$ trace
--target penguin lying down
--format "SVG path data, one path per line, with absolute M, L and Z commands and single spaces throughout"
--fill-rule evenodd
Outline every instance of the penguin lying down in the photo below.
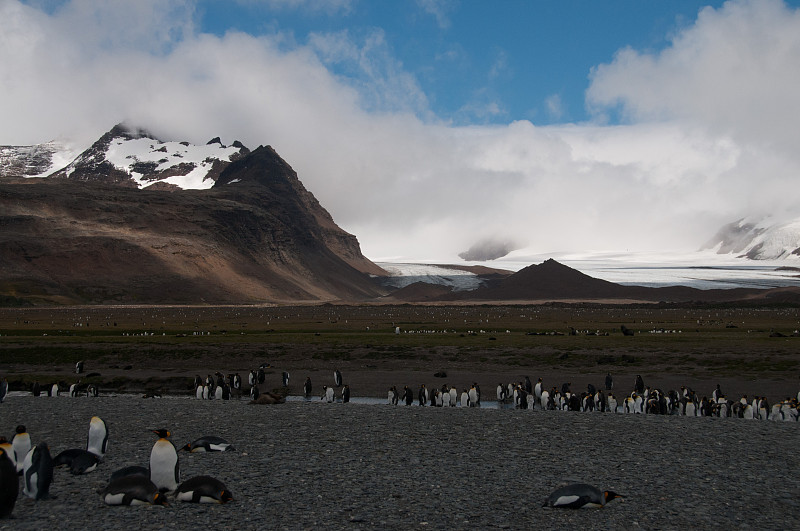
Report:
M 98 491 L 107 505 L 169 505 L 167 496 L 161 492 L 150 479 L 148 470 L 143 467 L 127 467 L 114 473 L 109 483 L 105 488 Z M 186 502 L 223 504 L 234 500 L 232 494 L 222 482 L 210 476 L 198 476 L 185 481 L 176 488 L 175 495 L 177 500 Z
M 545 501 L 543 507 L 578 509 L 585 508 L 600 508 L 605 506 L 609 502 L 615 499 L 621 499 L 625 497 L 612 491 L 601 491 L 596 487 L 583 483 L 572 483 L 560 487 L 553 491 Z

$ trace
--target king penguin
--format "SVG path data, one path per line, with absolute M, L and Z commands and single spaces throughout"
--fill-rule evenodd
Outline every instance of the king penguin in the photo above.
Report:
M 36 500 L 44 499 L 49 497 L 49 490 L 53 475 L 53 463 L 47 443 L 41 441 L 29 451 L 23 462 L 23 491 L 26 496 Z
M 107 426 L 103 420 L 97 416 L 93 416 L 90 421 L 87 443 L 87 450 L 97 456 L 101 461 L 108 449 L 108 444 L 109 432 Z
M 19 494 L 19 483 L 18 476 L 15 465 L 12 462 L 11 449 L 4 447 L 0 447 L 0 519 L 6 518 L 10 516 L 12 512 Z
M 543 507 L 566 508 L 574 509 L 587 508 L 598 508 L 604 506 L 613 499 L 622 498 L 624 497 L 612 491 L 601 491 L 595 487 L 587 484 L 580 483 L 576 483 L 561 487 L 552 492 L 543 505 Z
M 109 483 L 100 493 L 105 503 L 109 505 L 167 505 L 166 496 L 162 494 L 152 481 L 147 476 L 141 475 L 128 475 L 112 479 Z
M 28 434 L 24 425 L 18 425 L 16 428 L 16 432 L 12 440 L 12 447 L 15 455 L 15 459 L 17 466 L 17 471 L 20 475 L 23 470 L 23 463 L 25 458 L 31 449 L 32 447 L 30 435 Z
M 151 451 L 150 460 L 150 479 L 161 492 L 174 491 L 177 487 L 180 481 L 180 467 L 177 452 L 174 445 L 168 438 L 172 434 L 165 429 L 151 430 L 159 436 Z
M 235 449 L 229 442 L 222 438 L 217 436 L 204 436 L 184 446 L 180 449 L 192 453 L 203 452 L 234 451 Z
M 7 440 L 4 436 L 0 436 L 0 450 L 4 451 L 7 458 L 12 464 L 14 466 L 15 474 L 17 473 L 16 470 L 17 463 L 15 454 L 12 445 Z
M 177 489 L 176 494 L 176 498 L 181 501 L 199 503 L 214 503 L 223 504 L 233 500 L 232 494 L 223 483 L 215 478 L 208 476 L 197 476 L 183 482 Z

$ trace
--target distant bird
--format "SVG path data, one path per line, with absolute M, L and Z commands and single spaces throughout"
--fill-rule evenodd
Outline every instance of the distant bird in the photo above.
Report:
M 307 377 L 306 381 L 304 385 L 304 393 L 306 398 L 310 397 L 310 396 L 312 392 L 312 383 L 310 377 Z
M 282 376 L 282 382 L 284 387 L 287 387 L 289 383 L 289 381 L 290 375 L 288 371 L 283 371 Z
M 8 392 L 8 383 L 6 379 L 7 378 L 4 378 L 0 379 L 0 403 L 4 402 Z
M 338 368 L 334 372 L 334 382 L 336 387 L 341 387 L 342 383 L 342 375 Z
M 624 497 L 612 491 L 601 491 L 595 487 L 584 483 L 574 483 L 559 488 L 552 492 L 545 501 L 542 507 L 567 508 L 573 509 L 588 508 L 597 508 L 605 506 L 609 502 L 618 498 Z

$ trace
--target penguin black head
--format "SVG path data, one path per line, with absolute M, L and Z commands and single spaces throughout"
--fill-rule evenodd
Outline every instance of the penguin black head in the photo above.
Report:
M 158 429 L 156 430 L 151 430 L 152 432 L 156 434 L 161 438 L 167 438 L 171 436 L 171 432 L 166 429 Z
M 225 503 L 229 502 L 234 501 L 233 497 L 231 492 L 228 491 L 223 489 L 220 493 L 220 497 L 219 498 L 221 503 Z
M 178 451 L 182 450 L 184 451 L 191 452 L 192 450 L 192 444 L 190 443 L 188 443 L 182 447 L 178 448 Z
M 160 492 L 159 492 L 154 495 L 152 502 L 153 505 L 157 505 L 168 506 L 169 504 L 166 495 Z
M 607 503 L 613 500 L 618 498 L 620 499 L 624 499 L 624 496 L 623 496 L 612 491 L 604 491 L 604 497 L 605 503 Z
M 15 432 L 18 434 L 21 434 L 26 432 L 26 427 L 23 425 L 18 425 L 16 428 Z

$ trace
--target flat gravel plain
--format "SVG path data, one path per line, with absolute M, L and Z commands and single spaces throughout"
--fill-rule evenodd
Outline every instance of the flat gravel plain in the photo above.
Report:
M 25 424 L 34 442 L 48 441 L 53 456 L 66 448 L 85 447 L 90 417 L 99 415 L 110 429 L 109 453 L 95 472 L 74 477 L 65 469 L 57 469 L 51 489 L 52 499 L 35 502 L 20 494 L 11 520 L 0 520 L 0 529 L 387 529 L 790 529 L 800 527 L 800 424 L 792 422 L 467 408 L 440 408 L 310 402 L 301 401 L 271 406 L 248 405 L 246 401 L 204 401 L 180 398 L 145 399 L 129 396 L 86 398 L 10 396 L 0 407 L 0 434 L 10 438 L 17 424 Z M 129 465 L 146 465 L 156 436 L 149 429 L 170 428 L 177 447 L 204 435 L 219 435 L 235 445 L 236 452 L 180 454 L 182 480 L 204 473 L 219 478 L 232 490 L 235 501 L 226 505 L 202 505 L 173 501 L 169 507 L 106 506 L 98 493 L 114 470 Z M 561 510 L 541 508 L 544 498 L 564 480 L 579 480 L 626 495 L 624 500 L 598 510 Z

